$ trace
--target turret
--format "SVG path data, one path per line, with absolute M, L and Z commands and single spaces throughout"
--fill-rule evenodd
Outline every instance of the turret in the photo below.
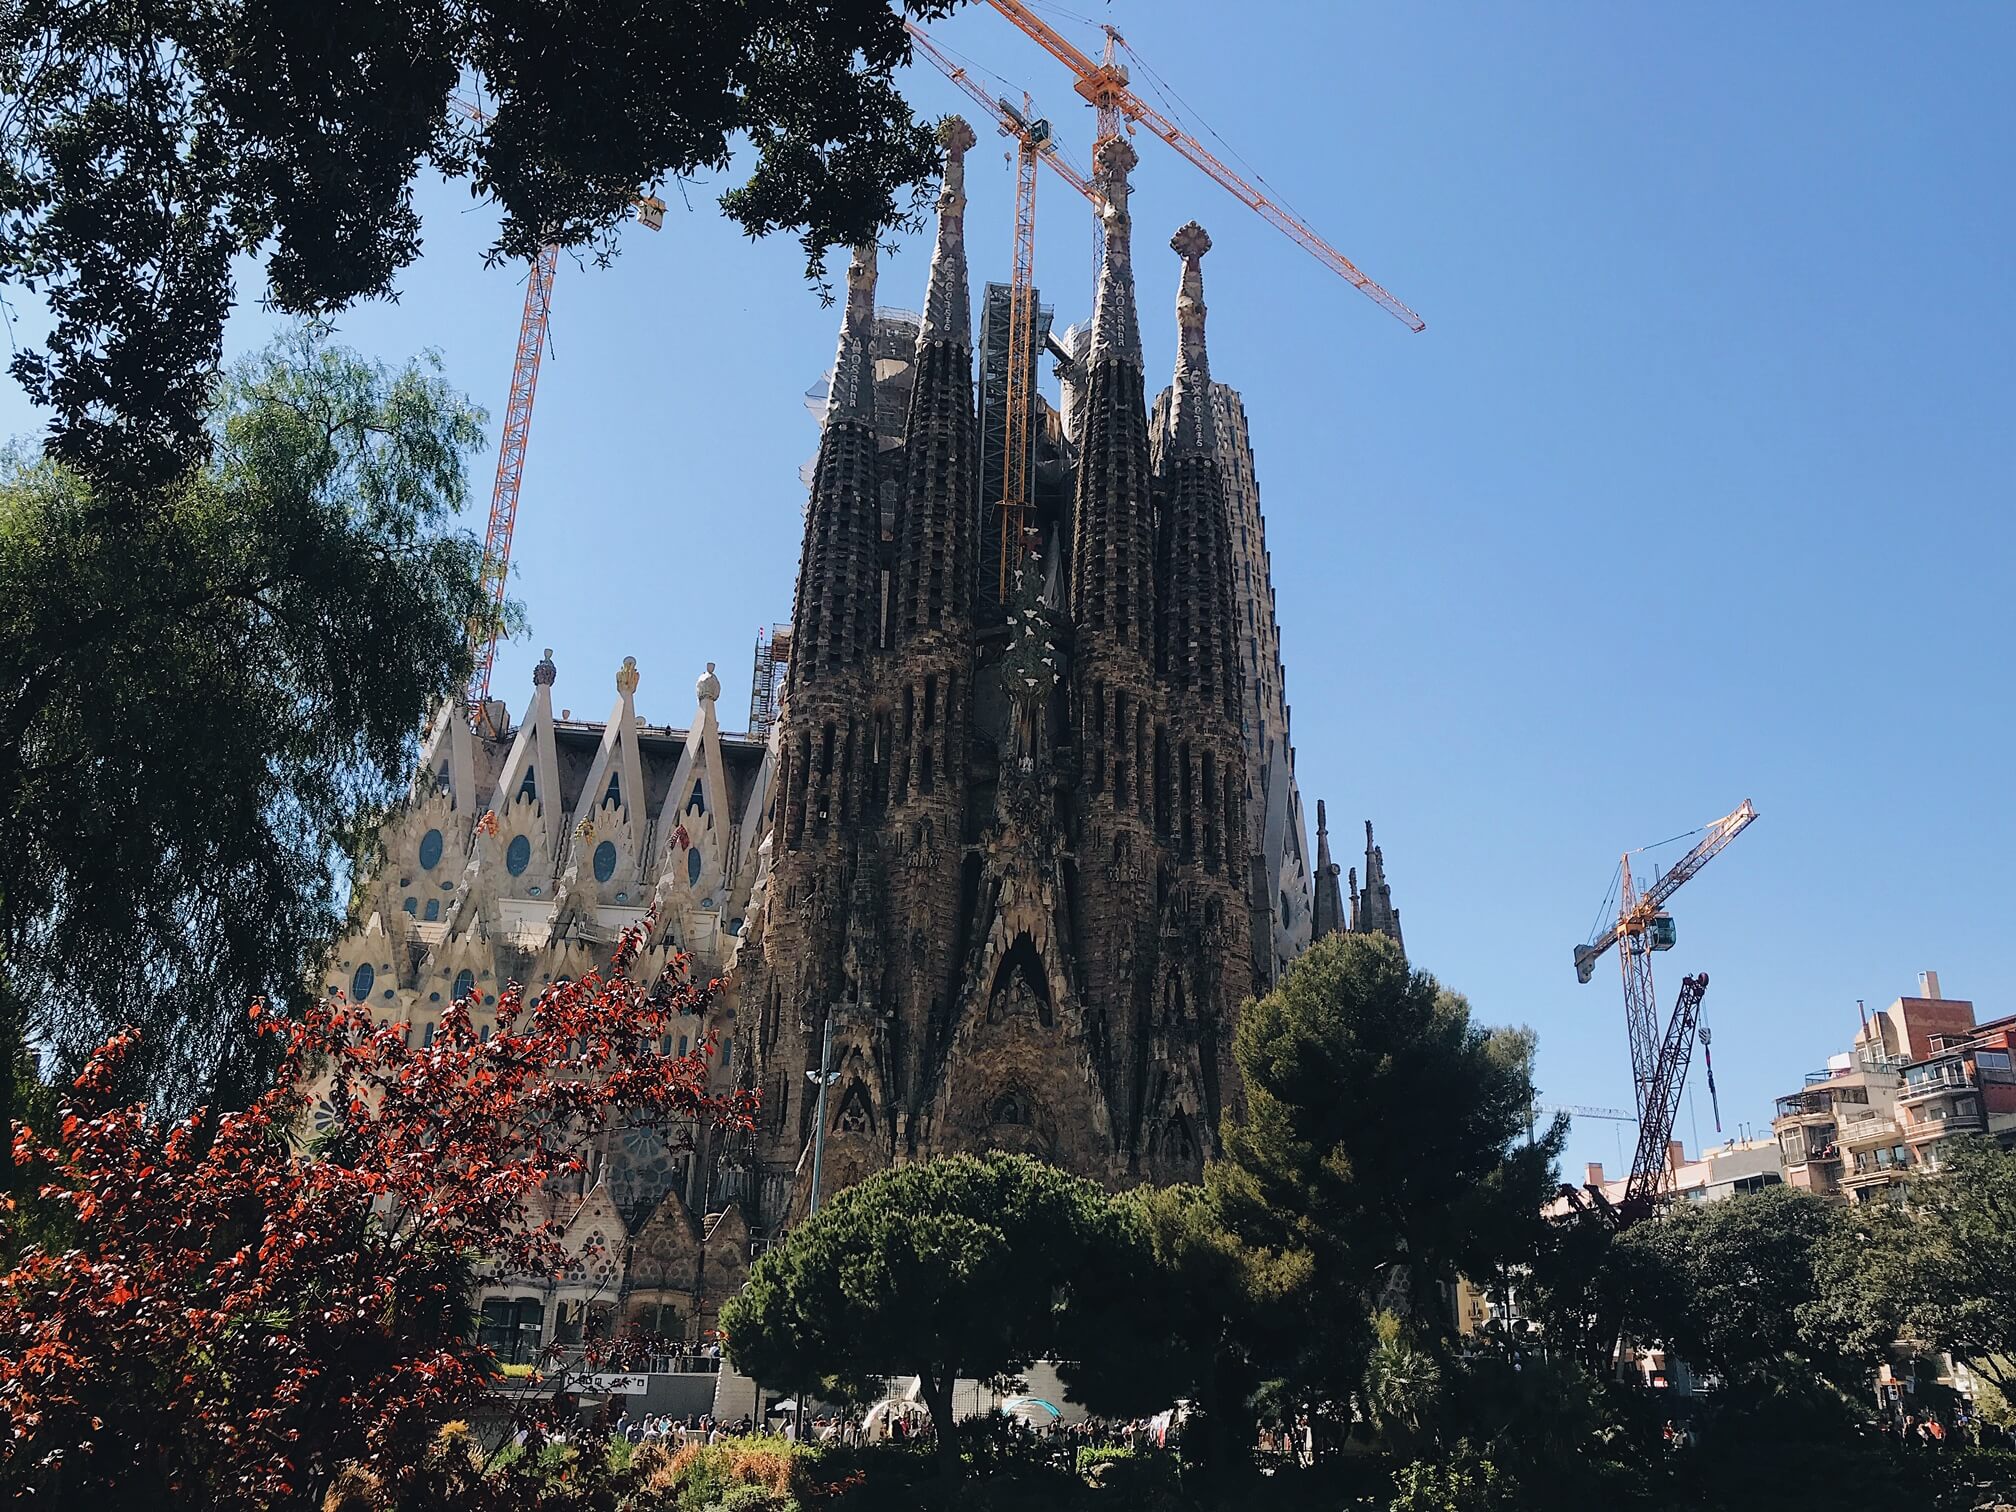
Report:
M 873 334 L 877 255 L 872 244 L 855 248 L 848 271 L 845 312 L 807 510 L 792 627 L 792 655 L 786 682 L 777 812 L 785 846 L 793 848 L 844 820 L 860 803 L 870 743 L 863 716 L 869 687 L 869 663 L 878 646 L 881 608 L 880 509 L 874 406 Z
M 1206 345 L 1201 259 L 1212 243 L 1194 220 L 1179 230 L 1169 244 L 1184 261 L 1177 306 L 1179 345 L 1172 399 L 1170 436 L 1163 460 L 1164 517 L 1160 539 L 1158 582 L 1163 589 L 1158 665 L 1173 693 L 1195 711 L 1225 718 L 1236 733 L 1241 713 L 1230 527 L 1217 451 L 1212 390 Z
M 1338 880 L 1340 869 L 1332 858 L 1327 827 L 1327 814 L 1324 802 L 1319 799 L 1317 806 L 1317 848 L 1315 886 L 1312 922 L 1312 940 L 1320 939 L 1348 927 Z
M 848 271 L 844 317 L 809 499 L 793 616 L 793 654 L 788 673 L 787 698 L 813 684 L 855 680 L 878 641 L 880 507 L 877 483 L 872 342 L 876 280 L 876 250 L 872 244 L 855 248 Z
M 1076 643 L 1074 663 L 1075 742 L 1087 812 L 1096 828 L 1102 814 L 1154 816 L 1154 772 L 1166 764 L 1167 753 L 1155 750 L 1154 663 L 1155 646 L 1153 508 L 1141 351 L 1132 272 L 1127 174 L 1139 159 L 1124 137 L 1100 144 L 1095 178 L 1104 203 L 1105 240 L 1092 325 L 1084 362 L 1069 593 Z
M 877 743 L 892 752 L 888 799 L 894 805 L 932 797 L 944 812 L 942 826 L 955 833 L 965 754 L 966 707 L 972 651 L 978 431 L 972 370 L 972 332 L 963 228 L 965 153 L 977 140 L 968 123 L 954 115 L 939 126 L 947 161 L 938 202 L 938 225 L 914 366 L 915 378 L 906 430 L 904 487 L 896 518 L 890 634 L 894 654 L 892 727 Z
M 1383 933 L 1404 949 L 1398 910 L 1393 905 L 1390 886 L 1384 873 L 1383 851 L 1374 841 L 1372 822 L 1366 820 L 1365 883 L 1354 895 L 1352 929 L 1358 933 Z
M 1133 280 L 1128 174 L 1139 158 L 1127 140 L 1115 136 L 1100 144 L 1095 181 L 1104 201 L 1105 240 L 1085 369 L 1076 488 L 1071 610 L 1082 647 L 1095 643 L 1130 650 L 1146 661 L 1153 643 L 1154 605 L 1149 457 L 1141 349 Z
M 932 630 L 962 635 L 971 625 L 978 441 L 972 366 L 972 329 L 963 225 L 965 207 L 964 156 L 977 139 L 967 122 L 954 115 L 941 124 L 938 135 L 947 156 L 938 204 L 938 226 L 916 351 L 914 384 L 906 432 L 906 480 L 896 522 L 891 641 L 899 653 Z

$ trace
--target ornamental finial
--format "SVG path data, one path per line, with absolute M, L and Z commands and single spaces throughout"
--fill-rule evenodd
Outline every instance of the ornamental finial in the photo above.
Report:
M 1193 219 L 1173 234 L 1169 245 L 1184 260 L 1177 301 L 1179 341 L 1173 388 L 1171 434 L 1177 452 L 1214 452 L 1216 443 L 1212 390 L 1205 336 L 1206 309 L 1201 274 L 1201 259 L 1211 246 L 1209 234 Z

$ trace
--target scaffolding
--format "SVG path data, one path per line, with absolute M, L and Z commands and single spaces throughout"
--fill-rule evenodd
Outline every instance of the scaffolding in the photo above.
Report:
M 756 637 L 748 731 L 753 738 L 766 739 L 775 723 L 785 675 L 790 660 L 791 630 L 788 625 L 774 624 L 767 628 L 759 627 Z

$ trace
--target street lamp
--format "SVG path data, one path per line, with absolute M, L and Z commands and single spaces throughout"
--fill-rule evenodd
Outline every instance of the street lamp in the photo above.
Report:
M 816 1213 L 820 1198 L 826 1119 L 827 1090 L 838 1080 L 838 1073 L 831 1069 L 832 1031 L 832 1018 L 830 1009 L 823 1032 L 820 1070 L 805 1073 L 818 1087 L 815 1115 L 814 1158 L 808 1215 Z

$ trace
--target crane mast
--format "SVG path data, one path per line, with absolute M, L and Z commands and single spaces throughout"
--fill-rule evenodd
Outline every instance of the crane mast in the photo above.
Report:
M 1038 156 L 1051 135 L 1048 121 L 1028 119 L 1026 94 L 1024 111 L 1019 116 L 1015 213 L 1015 239 L 1008 329 L 1005 407 L 1006 448 L 1004 453 L 998 595 L 1000 603 L 1007 604 L 1012 572 L 1026 552 L 1025 525 L 1030 498 L 1029 483 L 1035 319 L 1033 269 Z
M 539 374 L 545 348 L 560 247 L 551 243 L 542 245 L 530 265 L 511 382 L 507 399 L 479 579 L 489 604 L 485 617 L 470 621 L 468 632 L 473 667 L 463 697 L 466 716 L 480 732 L 487 719 L 488 694 L 500 636 L 517 508 Z M 662 228 L 665 204 L 654 195 L 640 195 L 634 202 L 639 222 L 654 231 Z M 487 124 L 492 116 L 480 106 L 458 96 L 450 96 L 450 109 L 477 124 Z
M 1633 1170 L 1632 1191 L 1665 1169 L 1665 1152 L 1696 1034 L 1700 1001 L 1708 983 L 1706 973 L 1684 979 L 1678 1004 L 1662 1036 L 1651 955 L 1674 946 L 1676 933 L 1665 903 L 1758 817 L 1753 804 L 1746 798 L 1735 810 L 1706 826 L 1701 839 L 1672 867 L 1641 893 L 1632 871 L 1630 851 L 1620 861 L 1617 916 L 1597 938 L 1573 949 L 1578 982 L 1590 982 L 1596 962 L 1613 944 L 1618 948 L 1635 1093 L 1640 1118 L 1640 1142 Z M 1656 1170 L 1645 1163 L 1657 1159 Z

